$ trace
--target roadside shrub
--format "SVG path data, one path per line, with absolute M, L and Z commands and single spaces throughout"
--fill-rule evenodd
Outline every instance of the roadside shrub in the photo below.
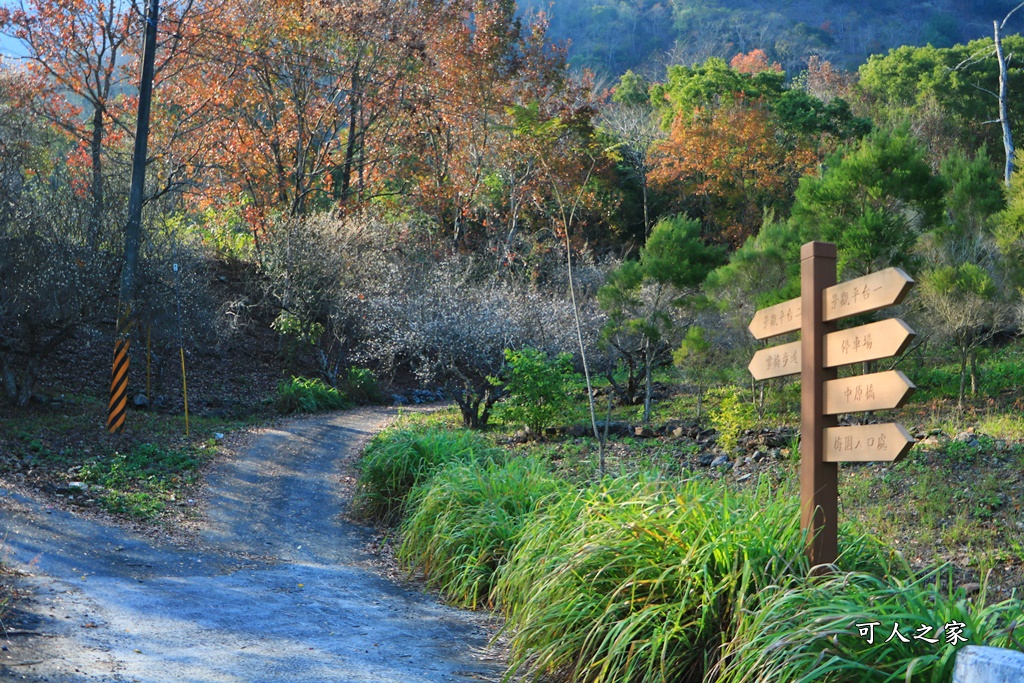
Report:
M 547 465 L 537 458 L 515 458 L 507 462 L 457 463 L 450 465 L 413 490 L 408 499 L 408 508 L 413 511 L 402 526 L 403 541 L 399 549 L 399 559 L 411 568 L 422 570 L 431 586 L 439 588 L 456 604 L 474 609 L 481 604 L 488 604 L 496 570 L 505 563 L 517 544 L 524 527 L 539 504 L 565 486 L 550 475 Z
M 504 373 L 506 398 L 496 406 L 496 411 L 502 420 L 509 423 L 522 423 L 537 435 L 547 427 L 573 407 L 573 402 L 571 394 L 572 383 L 579 378 L 573 369 L 571 354 L 563 353 L 552 359 L 544 352 L 531 348 L 525 348 L 517 351 L 506 349 L 504 354 L 507 365 Z M 502 381 L 496 378 L 491 383 L 501 385 Z
M 763 485 L 753 492 L 728 493 L 709 482 L 694 480 L 673 484 L 649 473 L 602 482 L 574 496 L 564 496 L 532 518 L 513 557 L 502 569 L 493 596 L 507 612 L 513 671 L 533 676 L 556 674 L 560 680 L 614 683 L 699 681 L 714 663 L 720 647 L 730 641 L 743 611 L 757 608 L 759 593 L 771 585 L 789 585 L 808 574 L 795 496 L 788 490 L 772 491 Z M 877 544 L 860 541 L 856 548 L 846 547 L 842 562 L 857 566 L 886 564 L 885 554 Z
M 828 679 L 837 683 L 863 683 L 904 680 L 909 683 L 938 683 L 951 680 L 957 650 L 968 644 L 1020 648 L 1024 637 L 1024 622 L 1020 621 L 1024 600 L 1012 599 L 986 606 L 983 594 L 971 601 L 961 589 L 955 589 L 952 573 L 944 568 L 918 577 L 903 579 L 860 573 L 836 574 L 791 587 L 769 587 L 758 610 L 740 614 L 734 639 L 727 644 L 720 669 L 719 683 L 767 683 L 771 681 L 806 683 Z M 940 640 L 935 644 L 912 638 L 921 624 L 934 627 L 927 637 Z M 964 643 L 943 629 L 955 622 L 963 625 Z M 867 624 L 875 622 L 872 645 L 867 642 L 868 634 L 861 636 L 858 624 Z M 908 644 L 894 637 L 886 643 L 896 622 Z M 958 641 L 953 646 L 946 638 Z
M 433 428 L 391 428 L 375 436 L 367 447 L 358 466 L 360 474 L 353 502 L 354 509 L 367 519 L 391 524 L 400 519 L 405 506 L 405 500 L 410 491 L 440 468 L 451 463 L 476 463 L 486 458 L 497 461 L 502 459 L 503 452 L 487 445 L 478 435 L 464 430 L 449 430 Z
M 740 435 L 745 431 L 752 428 L 756 425 L 756 413 L 753 405 L 744 401 L 733 391 L 725 390 L 718 394 L 722 397 L 719 406 L 710 412 L 709 417 L 711 425 L 717 431 L 717 442 L 720 448 L 727 452 L 731 452 L 737 447 Z
M 383 402 L 384 398 L 375 375 L 371 370 L 354 366 L 349 368 L 343 380 L 339 382 L 339 387 L 346 396 L 359 405 L 378 404 Z
M 348 402 L 343 394 L 317 378 L 292 377 L 289 381 L 283 381 L 278 384 L 276 407 L 279 411 L 285 414 L 300 412 L 312 413 L 343 408 L 348 406 Z

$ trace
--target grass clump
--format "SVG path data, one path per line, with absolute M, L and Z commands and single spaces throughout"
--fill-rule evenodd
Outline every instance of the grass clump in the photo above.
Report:
M 115 452 L 108 456 L 93 458 L 87 461 L 78 469 L 77 476 L 82 482 L 97 487 L 96 494 L 100 502 L 108 511 L 141 519 L 151 519 L 159 515 L 165 508 L 164 501 L 179 484 L 192 482 L 205 458 L 192 449 L 172 449 L 146 443 L 134 446 L 128 453 Z
M 1020 648 L 1024 637 L 1024 623 L 1020 619 L 1024 601 L 1016 598 L 985 606 L 984 594 L 971 602 L 961 589 L 954 589 L 953 574 L 946 569 L 938 569 L 921 576 L 902 579 L 863 573 L 835 574 L 786 588 L 774 586 L 766 590 L 758 610 L 741 614 L 734 639 L 725 647 L 718 683 L 767 683 L 772 680 L 799 683 L 826 680 L 838 683 L 864 683 L 896 681 L 911 683 L 942 683 L 951 680 L 957 650 L 968 644 Z M 922 624 L 933 627 L 926 637 L 939 640 L 936 644 L 914 638 Z M 872 641 L 860 633 L 862 624 L 875 624 Z M 896 622 L 907 643 L 902 642 L 893 632 Z M 966 642 L 950 635 L 960 627 Z
M 379 404 L 384 402 L 384 397 L 375 374 L 369 369 L 352 366 L 348 369 L 339 385 L 343 389 L 343 394 L 359 405 Z
M 286 415 L 298 412 L 312 413 L 345 408 L 350 404 L 345 396 L 339 391 L 317 378 L 292 377 L 289 381 L 283 381 L 278 384 L 276 405 L 278 410 Z
M 736 621 L 745 609 L 756 609 L 759 592 L 772 585 L 787 585 L 808 573 L 796 499 L 790 491 L 772 491 L 764 485 L 752 492 L 730 493 L 706 481 L 669 482 L 652 473 L 603 482 L 547 506 L 531 520 L 513 557 L 501 570 L 494 595 L 507 612 L 513 669 L 535 677 L 551 673 L 567 681 L 631 683 L 660 681 L 700 681 L 716 660 L 719 649 L 731 639 Z M 884 565 L 883 553 L 868 543 L 847 554 L 845 560 L 857 564 Z
M 419 485 L 410 493 L 408 507 L 412 512 L 402 526 L 403 541 L 399 549 L 399 559 L 409 566 L 423 571 L 430 585 L 439 588 L 456 604 L 475 609 L 479 604 L 488 604 L 496 570 L 504 564 L 515 548 L 525 525 L 539 504 L 567 486 L 552 476 L 547 465 L 538 458 L 515 458 L 505 462 L 453 463 Z
M 451 430 L 436 428 L 398 427 L 385 430 L 374 437 L 366 449 L 358 467 L 360 473 L 353 505 L 354 509 L 365 518 L 378 522 L 391 523 L 401 518 L 406 498 L 412 489 L 442 467 L 452 463 L 475 463 L 487 458 L 500 461 L 504 452 L 489 446 L 478 434 L 463 430 Z

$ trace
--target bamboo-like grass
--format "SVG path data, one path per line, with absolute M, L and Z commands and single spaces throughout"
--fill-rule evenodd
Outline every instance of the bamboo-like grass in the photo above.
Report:
M 398 427 L 385 430 L 374 437 L 357 466 L 360 473 L 352 508 L 364 518 L 378 522 L 391 523 L 398 521 L 403 513 L 406 497 L 414 487 L 442 467 L 450 463 L 471 463 L 485 459 L 500 460 L 504 458 L 504 452 L 488 445 L 478 434 L 464 430 L 450 430 L 433 427 Z
M 739 614 L 735 635 L 725 648 L 715 680 L 719 683 L 809 683 L 816 680 L 837 683 L 947 683 L 951 680 L 957 651 L 963 646 L 980 644 L 1024 650 L 1024 602 L 1016 597 L 986 606 L 984 593 L 971 599 L 955 585 L 949 568 L 939 568 L 918 577 L 880 577 L 873 574 L 853 572 L 817 578 L 787 587 L 775 586 L 764 589 L 758 609 Z M 951 645 L 942 629 L 953 621 L 965 624 L 962 635 L 969 639 Z M 876 622 L 871 645 L 856 625 Z M 932 626 L 932 632 L 920 635 L 938 640 L 937 644 L 914 638 L 920 625 Z M 908 643 L 904 643 L 891 632 L 896 622 Z
M 797 497 L 789 490 L 773 490 L 765 484 L 752 492 L 730 492 L 705 480 L 670 482 L 654 473 L 611 479 L 546 506 L 528 523 L 516 552 L 500 571 L 493 598 L 506 611 L 511 653 L 511 671 L 535 679 L 549 674 L 566 681 L 596 683 L 700 682 L 716 663 L 723 647 L 732 640 L 739 615 L 758 606 L 760 593 L 770 586 L 789 585 L 809 574 L 800 530 Z M 886 566 L 885 551 L 869 541 L 860 540 L 847 548 L 842 560 L 858 566 Z
M 399 558 L 408 568 L 422 570 L 429 585 L 440 589 L 455 604 L 473 609 L 488 604 L 496 570 L 505 562 L 516 546 L 526 522 L 541 502 L 568 488 L 566 483 L 553 477 L 547 464 L 537 458 L 514 458 L 503 463 L 488 460 L 471 463 L 452 463 L 413 489 L 407 500 L 408 516 L 402 526 L 402 542 L 398 552 Z

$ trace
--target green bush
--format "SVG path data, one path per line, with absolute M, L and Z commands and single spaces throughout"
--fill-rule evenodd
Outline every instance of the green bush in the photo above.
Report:
M 451 463 L 474 463 L 484 459 L 501 460 L 505 453 L 486 444 L 479 435 L 465 430 L 450 430 L 434 428 L 390 428 L 376 435 L 367 447 L 357 467 L 360 473 L 353 505 L 354 509 L 365 518 L 386 523 L 393 523 L 401 518 L 406 497 L 412 489 L 442 467 Z
M 456 604 L 475 609 L 480 603 L 487 603 L 496 571 L 511 554 L 525 525 L 540 502 L 565 487 L 560 481 L 552 477 L 546 464 L 536 458 L 516 458 L 507 462 L 457 463 L 450 465 L 416 487 L 408 497 L 408 507 L 412 512 L 403 525 L 403 541 L 399 550 L 399 559 L 406 565 L 423 571 L 430 585 L 439 588 Z
M 791 490 L 771 491 L 763 485 L 753 492 L 729 493 L 710 482 L 694 480 L 673 484 L 656 475 L 645 474 L 607 481 L 545 507 L 531 519 L 513 556 L 500 571 L 493 597 L 507 612 L 513 670 L 535 676 L 554 674 L 567 681 L 631 683 L 699 680 L 714 663 L 720 647 L 730 641 L 743 610 L 756 609 L 760 592 L 773 585 L 787 585 L 808 573 L 796 499 Z M 861 540 L 856 547 L 845 546 L 841 562 L 855 566 L 886 566 L 885 552 L 876 544 Z
M 371 370 L 354 366 L 349 368 L 343 380 L 339 383 L 342 393 L 358 405 L 379 404 L 383 402 L 384 397 L 376 377 Z
M 310 378 L 293 377 L 288 381 L 283 381 L 278 384 L 276 405 L 278 410 L 285 414 L 299 412 L 312 413 L 343 408 L 350 405 L 345 396 L 335 388 L 329 386 L 321 380 L 316 378 Z
M 731 452 L 737 447 L 740 435 L 746 430 L 756 427 L 756 415 L 754 406 L 740 398 L 735 392 L 726 389 L 718 392 L 721 397 L 721 401 L 718 407 L 710 412 L 709 417 L 711 425 L 717 431 L 717 442 L 720 448 L 727 452 Z
M 496 385 L 504 383 L 507 397 L 495 407 L 498 417 L 507 423 L 521 423 L 538 435 L 574 405 L 570 392 L 578 377 L 573 368 L 571 355 L 565 352 L 550 360 L 546 353 L 532 348 L 525 348 L 518 351 L 505 349 L 506 369 L 502 380 L 491 380 Z
M 939 570 L 917 578 L 884 578 L 864 573 L 836 574 L 789 587 L 767 587 L 758 610 L 740 614 L 734 639 L 725 646 L 718 683 L 764 683 L 779 681 L 798 683 L 826 680 L 837 683 L 861 683 L 898 681 L 912 683 L 944 683 L 951 680 L 957 650 L 968 644 L 1019 648 L 1024 638 L 1024 623 L 1020 619 L 1024 601 L 1015 598 L 984 607 L 984 595 L 970 601 L 961 590 L 955 590 L 951 571 Z M 952 621 L 964 625 L 962 634 L 969 640 L 948 644 L 947 633 L 937 632 Z M 922 624 L 934 628 L 926 636 L 940 641 L 934 644 L 912 638 Z M 872 645 L 856 625 L 875 623 Z M 891 632 L 896 622 L 908 643 L 904 643 Z

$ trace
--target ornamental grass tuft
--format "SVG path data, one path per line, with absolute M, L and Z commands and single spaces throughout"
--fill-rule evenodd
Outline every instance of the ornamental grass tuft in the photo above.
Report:
M 764 683 L 779 681 L 802 683 L 825 680 L 836 683 L 880 683 L 894 681 L 913 683 L 948 683 L 952 677 L 956 652 L 966 644 L 1024 648 L 1024 601 L 1014 598 L 986 606 L 984 592 L 972 600 L 955 586 L 950 568 L 939 568 L 921 576 L 882 578 L 871 573 L 841 573 L 809 580 L 796 585 L 767 587 L 761 595 L 759 609 L 740 614 L 734 637 L 724 648 L 717 683 Z
M 408 508 L 411 512 L 402 526 L 403 541 L 399 549 L 399 559 L 409 567 L 423 571 L 429 584 L 442 590 L 451 602 L 474 609 L 488 603 L 496 571 L 511 555 L 527 522 L 540 504 L 568 488 L 567 484 L 552 477 L 547 464 L 536 458 L 515 458 L 505 462 L 454 463 L 439 471 L 428 480 L 418 485 L 408 497 Z
M 545 506 L 528 524 L 515 553 L 501 570 L 493 596 L 508 616 L 512 670 L 535 679 L 548 674 L 572 682 L 617 683 L 701 681 L 717 661 L 721 649 L 734 638 L 735 626 L 745 611 L 758 609 L 759 594 L 770 586 L 789 585 L 808 574 L 794 493 L 762 486 L 751 492 L 730 492 L 705 480 L 670 482 L 656 474 L 641 474 L 603 482 Z M 869 567 L 886 565 L 885 551 L 868 540 L 848 548 L 844 561 Z
M 486 459 L 500 460 L 504 458 L 504 452 L 490 446 L 478 435 L 468 431 L 417 427 L 399 427 L 385 430 L 374 437 L 366 449 L 358 467 L 360 473 L 352 509 L 368 520 L 391 524 L 401 519 L 405 506 L 406 497 L 412 489 L 442 467 L 451 463 L 474 463 Z

